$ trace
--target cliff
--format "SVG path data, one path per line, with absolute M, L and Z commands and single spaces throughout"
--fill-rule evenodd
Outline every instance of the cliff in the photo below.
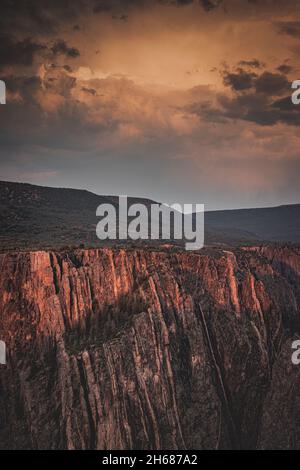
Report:
M 300 337 L 300 248 L 258 247 L 228 251 L 219 249 L 203 250 L 199 253 L 172 251 L 94 249 L 54 252 L 44 251 L 0 254 L 0 338 L 7 343 L 8 366 L 0 366 L 0 448 L 65 449 L 209 449 L 300 448 L 300 396 L 300 368 L 291 363 L 292 341 Z

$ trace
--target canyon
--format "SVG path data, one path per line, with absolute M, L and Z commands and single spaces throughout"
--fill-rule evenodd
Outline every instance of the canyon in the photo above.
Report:
M 300 339 L 300 248 L 291 245 L 257 244 L 253 246 L 228 248 L 207 247 L 198 252 L 186 252 L 178 248 L 163 246 L 156 248 L 103 248 L 8 252 L 0 253 L 0 339 L 6 342 L 8 365 L 0 365 L 0 449 L 300 449 L 300 367 L 292 363 L 292 343 Z

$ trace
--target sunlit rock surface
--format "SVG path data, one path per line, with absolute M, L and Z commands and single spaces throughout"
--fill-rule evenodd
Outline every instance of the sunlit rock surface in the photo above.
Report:
M 0 448 L 51 449 L 209 449 L 300 448 L 300 367 L 291 364 L 292 343 L 300 334 L 300 248 L 263 246 L 231 250 L 207 249 L 197 253 L 169 250 L 130 250 L 96 249 L 61 252 L 36 252 L 0 254 L 0 339 L 7 343 L 7 366 L 0 366 Z

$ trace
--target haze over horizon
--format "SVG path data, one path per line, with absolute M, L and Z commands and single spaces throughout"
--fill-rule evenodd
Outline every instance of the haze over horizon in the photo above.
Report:
M 0 32 L 0 78 L 7 84 L 7 105 L 0 105 L 0 172 L 2 180 L 31 183 L 46 186 L 84 189 L 100 194 L 145 197 L 168 203 L 204 203 L 207 210 L 268 207 L 299 203 L 300 139 L 300 107 L 291 104 L 291 82 L 300 78 L 300 4 L 296 1 L 235 0 L 121 0 L 27 1 L 15 8 L 18 2 L 3 0 L 1 5 Z
M 164 204 L 168 204 L 168 202 L 154 199 L 143 194 L 139 195 L 125 194 L 127 195 L 121 195 L 109 193 L 102 193 L 95 191 L 89 189 L 69 186 L 51 186 L 53 185 L 31 183 L 27 181 L 0 180 L 0 183 L 11 183 L 28 185 L 35 186 L 43 188 L 52 189 L 66 189 L 78 191 L 87 191 L 95 195 L 99 196 L 112 197 L 127 196 L 128 198 L 147 199 L 152 200 L 157 203 Z M 300 206 L 300 202 L 293 202 L 295 203 L 284 204 L 280 204 L 265 206 L 259 206 L 227 208 L 209 209 L 208 211 L 212 212 L 217 211 L 233 211 L 257 209 L 268 209 L 280 207 L 285 206 Z M 198 204 L 196 202 L 190 202 L 190 204 Z M 180 203 L 178 203 L 184 205 L 184 202 Z M 206 208 L 203 209 L 207 212 Z M 189 204 L 187 201 L 186 204 Z

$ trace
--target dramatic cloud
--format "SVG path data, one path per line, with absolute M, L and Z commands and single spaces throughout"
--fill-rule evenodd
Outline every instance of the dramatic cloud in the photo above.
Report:
M 38 43 L 34 41 L 30 37 L 20 40 L 8 35 L 4 34 L 0 34 L 0 68 L 7 65 L 28 66 L 32 65 L 36 53 L 46 49 L 45 45 Z
M 278 65 L 277 69 L 280 73 L 288 75 L 289 74 L 292 72 L 293 72 L 294 68 L 290 65 L 286 64 L 283 64 L 279 66 Z
M 64 40 L 57 40 L 51 49 L 54 55 L 64 55 L 68 57 L 74 58 L 79 57 L 80 53 L 78 49 L 74 47 L 69 47 Z
M 234 119 L 239 119 L 253 122 L 259 125 L 266 126 L 273 125 L 279 123 L 284 123 L 288 125 L 300 125 L 300 109 L 292 104 L 290 95 L 280 99 L 270 100 L 265 94 L 248 93 L 246 94 L 237 96 L 231 99 L 224 96 L 220 98 L 221 112 L 223 117 Z
M 89 10 L 89 1 L 81 0 L 76 0 L 72 1 L 66 0 L 28 0 L 24 1 L 14 0 L 1 0 L 0 31 L 11 32 L 21 34 L 29 31 L 33 34 L 39 34 L 44 35 L 54 34 L 62 23 L 71 22 Z
M 36 183 L 84 187 L 100 193 L 142 195 L 167 201 L 200 201 L 213 208 L 296 202 L 300 200 L 296 175 L 300 168 L 300 107 L 291 103 L 291 81 L 299 78 L 298 29 L 300 22 L 300 3 L 293 0 L 279 1 L 199 0 L 42 0 L 3 0 L 1 4 L 0 31 L 0 77 L 7 84 L 7 105 L 0 108 L 0 166 L 2 178 L 32 181 Z
M 273 96 L 288 92 L 290 88 L 290 84 L 285 75 L 266 71 L 256 78 L 255 82 L 255 86 L 257 93 L 260 93 Z
M 255 89 L 257 93 L 265 94 L 273 96 L 288 92 L 290 88 L 290 84 L 285 74 L 291 69 L 287 66 L 281 66 L 276 69 L 284 68 L 284 73 L 276 73 L 265 71 L 259 75 L 259 74 L 247 71 L 239 67 L 233 72 L 227 70 L 223 71 L 223 80 L 225 85 L 231 87 L 233 90 L 238 92 L 251 89 Z
M 233 89 L 237 91 L 246 90 L 251 88 L 254 86 L 255 80 L 258 76 L 254 73 L 248 72 L 240 68 L 235 72 L 231 72 L 225 71 L 224 74 L 224 84 L 231 87 Z
M 233 71 L 226 69 L 222 71 L 223 80 L 224 84 L 232 90 L 232 94 L 219 93 L 215 102 L 197 103 L 193 103 L 188 109 L 203 119 L 217 123 L 223 123 L 229 120 L 238 120 L 252 122 L 260 126 L 272 126 L 279 123 L 295 126 L 300 124 L 300 108 L 294 105 L 291 100 L 291 85 L 285 74 L 291 70 L 288 66 L 277 66 L 277 70 L 281 69 L 283 73 L 271 72 L 266 70 L 259 73 L 253 73 L 239 67 L 235 67 Z M 238 65 L 246 62 L 241 60 Z

